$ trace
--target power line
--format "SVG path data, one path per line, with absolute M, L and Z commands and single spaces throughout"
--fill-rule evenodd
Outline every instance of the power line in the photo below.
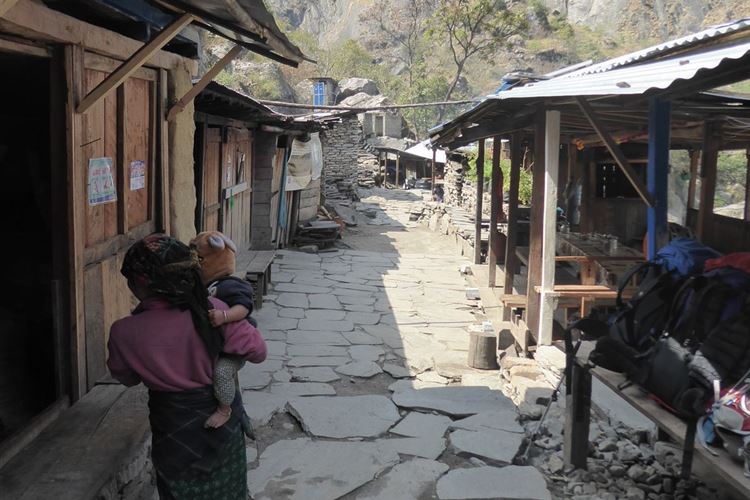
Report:
M 319 105 L 287 102 L 268 100 L 256 100 L 263 105 L 293 108 L 319 110 L 342 111 L 362 111 L 360 112 L 412 108 L 416 108 L 440 106 L 469 104 L 477 102 L 474 100 L 468 100 L 448 101 L 419 103 L 386 105 L 376 106 L 357 106 Z

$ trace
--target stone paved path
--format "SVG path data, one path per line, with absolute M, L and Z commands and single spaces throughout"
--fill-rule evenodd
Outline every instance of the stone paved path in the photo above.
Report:
M 444 238 L 409 221 L 413 193 L 393 192 L 388 198 L 363 199 L 359 226 L 349 231 L 343 242 L 354 248 L 314 254 L 280 250 L 273 266 L 274 287 L 255 316 L 269 346 L 269 358 L 261 365 L 247 365 L 240 374 L 244 403 L 256 429 L 257 439 L 248 450 L 248 483 L 253 499 L 445 499 L 484 498 L 550 499 L 544 478 L 535 468 L 508 465 L 521 445 L 524 430 L 517 422 L 517 407 L 502 393 L 499 372 L 484 372 L 467 368 L 468 326 L 479 323 L 474 302 L 466 299 L 466 284 L 458 268 L 467 261 L 451 251 Z

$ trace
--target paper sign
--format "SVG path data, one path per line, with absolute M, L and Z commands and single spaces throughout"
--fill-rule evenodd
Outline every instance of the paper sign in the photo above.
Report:
M 130 190 L 133 191 L 145 188 L 145 165 L 144 161 L 140 160 L 135 160 L 130 163 Z
M 112 173 L 112 158 L 106 157 L 100 158 L 93 158 L 89 160 L 88 171 L 88 195 L 89 205 L 98 205 L 113 202 L 117 200 L 114 181 Z

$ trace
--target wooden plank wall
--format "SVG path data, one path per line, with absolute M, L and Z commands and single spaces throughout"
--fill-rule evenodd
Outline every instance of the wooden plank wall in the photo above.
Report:
M 220 230 L 219 223 L 219 210 L 221 205 L 219 202 L 220 186 L 221 144 L 221 128 L 217 127 L 208 127 L 206 133 L 205 152 L 203 170 L 203 224 L 202 231 L 215 231 Z
M 126 81 L 118 91 L 107 96 L 81 116 L 81 133 L 75 142 L 80 146 L 80 164 L 73 167 L 83 169 L 84 175 L 78 177 L 84 195 L 74 202 L 83 205 L 84 263 L 83 281 L 86 376 L 88 390 L 107 375 L 106 362 L 107 354 L 106 345 L 111 324 L 118 319 L 128 315 L 137 302 L 119 271 L 125 253 L 131 242 L 155 230 L 154 213 L 155 197 L 156 147 L 155 93 L 157 88 L 157 72 L 143 69 Z M 118 200 L 98 205 L 90 205 L 88 201 L 88 163 L 91 158 L 108 157 L 112 159 L 112 172 Z M 89 92 L 108 75 L 118 62 L 87 54 L 82 78 L 84 91 Z M 142 161 L 145 166 L 144 188 L 130 189 L 131 162 Z
M 741 219 L 715 214 L 711 214 L 710 219 L 709 229 L 706 233 L 702 242 L 723 253 L 740 252 L 745 252 L 750 251 L 750 221 L 745 221 Z M 698 218 L 698 210 L 694 209 L 689 209 L 687 217 L 687 225 L 693 229 L 696 227 Z
M 223 190 L 247 182 L 247 189 L 227 199 L 222 199 L 223 227 L 222 231 L 234 241 L 238 248 L 246 249 L 250 246 L 251 210 L 251 192 L 250 179 L 252 179 L 252 167 L 251 134 L 249 130 L 227 127 L 225 132 L 226 136 L 226 142 L 222 144 L 221 186 Z M 244 154 L 244 168 L 239 167 Z

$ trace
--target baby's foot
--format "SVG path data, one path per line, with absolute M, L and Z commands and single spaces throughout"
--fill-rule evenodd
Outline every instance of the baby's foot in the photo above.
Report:
M 217 428 L 222 426 L 228 421 L 231 416 L 231 407 L 227 407 L 225 408 L 219 407 L 207 420 L 204 425 L 204 427 L 209 428 Z

